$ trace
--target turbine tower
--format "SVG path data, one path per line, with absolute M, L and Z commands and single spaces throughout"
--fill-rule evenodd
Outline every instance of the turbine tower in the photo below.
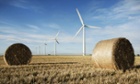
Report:
M 57 52 L 56 51 L 56 43 L 59 44 L 58 40 L 57 39 L 58 34 L 59 36 L 59 31 L 54 38 L 54 54 L 55 56 Z
M 85 38 L 86 40 L 85 28 L 99 28 L 101 27 L 92 26 L 84 24 L 84 22 L 80 14 L 80 13 L 76 7 L 76 11 L 79 17 L 80 21 L 82 25 L 75 35 L 74 38 L 81 32 L 79 31 L 83 31 L 83 56 L 87 55 L 86 54 L 86 43 Z

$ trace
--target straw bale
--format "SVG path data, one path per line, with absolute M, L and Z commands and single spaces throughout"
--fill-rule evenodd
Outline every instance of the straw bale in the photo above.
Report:
M 11 65 L 24 65 L 30 63 L 32 56 L 32 54 L 29 48 L 25 45 L 21 43 L 16 43 L 8 47 L 5 53 L 4 57 L 6 64 Z
M 112 69 L 119 70 L 124 70 L 128 69 L 134 65 L 134 51 L 132 46 L 129 40 L 125 38 L 121 37 L 119 38 L 115 38 L 107 40 L 103 40 L 97 43 L 93 51 L 92 55 L 92 59 L 95 67 L 100 68 Z

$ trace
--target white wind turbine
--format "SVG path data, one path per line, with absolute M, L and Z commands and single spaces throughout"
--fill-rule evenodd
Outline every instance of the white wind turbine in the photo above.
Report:
M 86 43 L 85 38 L 86 40 L 85 31 L 85 27 L 88 28 L 99 28 L 101 27 L 92 26 L 84 24 L 83 20 L 80 14 L 80 13 L 76 7 L 76 11 L 78 15 L 82 25 L 75 35 L 74 38 L 80 33 L 80 31 L 84 30 L 83 31 L 83 56 L 87 55 L 86 54 Z
M 46 54 L 46 49 L 47 43 L 44 43 L 45 47 L 45 56 Z
M 58 34 L 59 36 L 59 31 L 54 38 L 53 41 L 54 39 L 54 55 L 56 55 L 56 43 L 59 44 L 59 43 L 57 39 Z

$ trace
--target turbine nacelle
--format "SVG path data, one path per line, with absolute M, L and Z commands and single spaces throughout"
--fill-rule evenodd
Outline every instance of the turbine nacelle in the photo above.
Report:
M 100 28 L 100 27 L 87 25 L 84 25 L 84 27 L 89 28 Z

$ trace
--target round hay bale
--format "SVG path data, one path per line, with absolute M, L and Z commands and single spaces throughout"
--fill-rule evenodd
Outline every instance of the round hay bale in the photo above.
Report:
M 8 47 L 8 48 L 5 53 L 4 57 L 5 61 L 8 65 L 24 65 L 30 63 L 32 56 L 30 49 L 25 45 L 21 43 L 18 43 L 14 44 Z
M 98 68 L 106 68 L 118 70 L 118 69 L 123 70 L 124 70 L 128 69 L 134 65 L 134 51 L 132 46 L 130 42 L 125 38 L 112 38 L 114 39 L 105 40 L 98 42 L 95 47 L 92 54 L 92 59 L 95 67 Z

